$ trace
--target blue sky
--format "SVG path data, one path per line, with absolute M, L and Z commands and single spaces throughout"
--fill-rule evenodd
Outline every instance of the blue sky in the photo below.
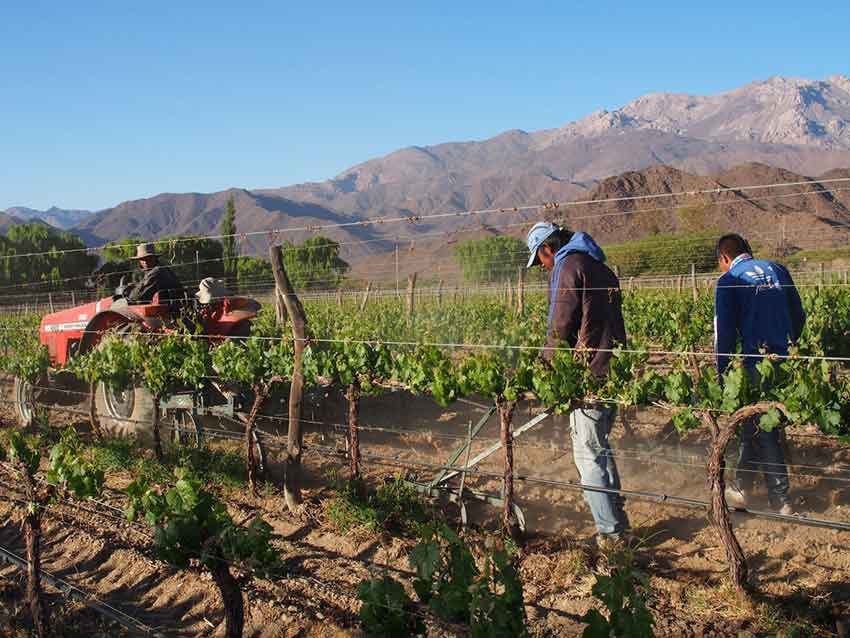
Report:
M 837 73 L 850 74 L 849 3 L 623 3 L 516 2 L 339 3 L 331 2 L 30 2 L 4 3 L 0 25 L 0 209 L 15 205 L 99 208 L 161 192 L 213 191 L 229 187 L 272 187 L 332 177 L 350 165 L 408 145 L 485 138 L 511 128 L 530 130 L 559 126 L 601 108 L 613 108 L 650 91 L 714 93 L 777 74 L 821 78 Z

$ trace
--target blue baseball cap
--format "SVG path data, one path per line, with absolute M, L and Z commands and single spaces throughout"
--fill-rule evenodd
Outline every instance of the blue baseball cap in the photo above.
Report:
M 537 261 L 537 251 L 541 244 L 554 233 L 560 229 L 557 225 L 550 222 L 537 222 L 529 231 L 527 237 L 527 245 L 530 252 L 530 256 L 527 264 L 527 268 L 532 267 Z

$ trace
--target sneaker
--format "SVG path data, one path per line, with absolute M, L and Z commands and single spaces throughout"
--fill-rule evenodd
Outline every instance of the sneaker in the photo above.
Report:
M 791 504 L 789 503 L 784 503 L 777 511 L 780 515 L 787 516 L 793 516 L 796 514 Z
M 735 507 L 746 507 L 747 501 L 745 493 L 735 485 L 727 485 L 725 489 L 725 499 L 728 505 Z

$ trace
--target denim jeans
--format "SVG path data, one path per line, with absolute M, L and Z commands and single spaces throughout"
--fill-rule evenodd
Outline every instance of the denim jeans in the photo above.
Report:
M 745 420 L 741 428 L 738 464 L 735 473 L 735 481 L 740 489 L 751 490 L 759 468 L 763 472 L 771 506 L 780 507 L 789 501 L 789 483 L 786 464 L 780 436 L 779 428 L 767 433 L 758 428 L 759 416 Z
M 617 408 L 598 404 L 588 404 L 571 412 L 569 417 L 574 459 L 583 485 L 619 490 L 621 486 L 616 464 L 609 445 L 608 438 Z M 623 507 L 623 498 L 618 494 L 584 490 L 584 496 L 600 534 L 617 534 L 629 528 L 629 522 Z

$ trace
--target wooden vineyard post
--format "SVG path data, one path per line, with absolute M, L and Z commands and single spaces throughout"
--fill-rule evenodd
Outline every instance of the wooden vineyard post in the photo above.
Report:
M 518 271 L 517 286 L 516 309 L 516 314 L 521 316 L 524 311 L 524 288 L 525 268 L 519 266 Z
M 825 281 L 825 265 L 822 261 L 819 265 L 819 272 L 818 287 L 820 288 L 824 285 Z
M 350 468 L 350 477 L 352 481 L 359 479 L 360 452 L 359 441 L 359 388 L 355 382 L 348 386 L 346 393 L 346 398 L 348 402 L 348 417 Z
M 681 294 L 683 290 L 683 275 L 679 275 L 677 281 L 677 293 Z
M 303 354 L 306 343 L 307 321 L 302 304 L 294 292 L 285 270 L 280 246 L 271 246 L 269 250 L 276 286 L 276 297 L 282 297 L 285 308 L 291 320 L 294 343 L 294 359 L 288 407 L 288 420 L 287 451 L 284 458 L 284 492 L 287 506 L 292 513 L 298 512 L 301 501 L 299 478 L 302 446 L 301 405 L 304 381 L 303 370 Z
M 409 320 L 413 319 L 414 307 L 414 300 L 415 286 L 417 277 L 417 273 L 408 274 L 408 281 L 406 303 L 406 312 Z
M 699 293 L 697 285 L 695 264 L 692 262 L 690 276 L 691 280 L 692 296 L 694 301 L 698 301 Z
M 509 279 L 506 284 L 506 306 L 509 308 L 514 305 L 514 290 Z
M 442 279 L 439 279 L 437 287 L 436 296 L 437 306 L 442 308 L 442 295 L 443 283 L 444 283 Z
M 54 304 L 53 300 L 52 293 L 48 292 L 48 300 L 49 310 L 51 314 L 55 312 Z
M 338 307 L 342 307 L 343 303 L 343 296 L 342 289 L 338 287 L 337 292 L 337 303 Z
M 519 532 L 518 522 L 514 510 L 514 469 L 513 446 L 512 418 L 516 405 L 516 401 L 509 401 L 500 397 L 496 402 L 498 410 L 500 426 L 500 438 L 503 451 L 504 464 L 503 485 L 503 503 L 502 522 L 505 532 L 515 539 Z
M 371 282 L 367 282 L 361 301 L 359 309 L 362 313 L 366 307 L 371 289 Z

